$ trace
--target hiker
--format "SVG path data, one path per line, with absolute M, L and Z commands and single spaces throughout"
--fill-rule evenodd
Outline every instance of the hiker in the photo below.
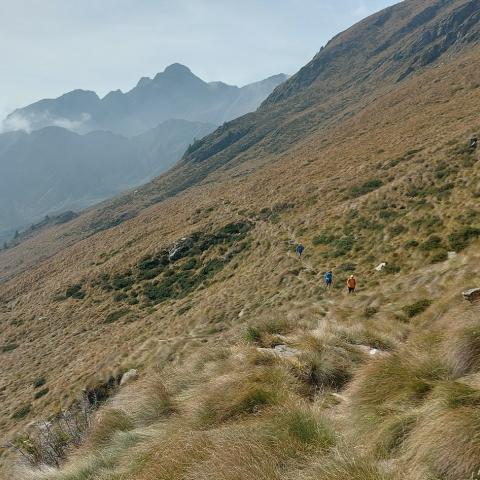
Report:
M 476 150 L 478 144 L 478 140 L 477 137 L 472 137 L 470 141 L 469 149 L 473 151 L 474 150 Z
M 305 248 L 302 244 L 298 244 L 295 249 L 296 253 L 300 258 Z
M 327 289 L 331 287 L 333 282 L 333 275 L 332 271 L 328 271 L 324 274 L 324 278 L 325 286 Z
M 347 283 L 348 293 L 350 294 L 355 292 L 356 286 L 356 280 L 354 276 L 355 275 L 349 275 L 351 276 L 347 279 Z

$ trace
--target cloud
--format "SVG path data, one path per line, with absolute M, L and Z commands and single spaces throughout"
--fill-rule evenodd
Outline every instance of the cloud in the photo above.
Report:
M 72 120 L 64 117 L 52 116 L 48 111 L 41 114 L 32 113 L 28 114 L 23 114 L 19 112 L 15 112 L 6 118 L 2 123 L 0 130 L 1 133 L 5 132 L 22 130 L 28 133 L 34 130 L 50 126 L 55 126 L 67 129 L 77 133 L 81 133 L 85 124 L 91 119 L 90 114 L 84 112 L 78 120 Z

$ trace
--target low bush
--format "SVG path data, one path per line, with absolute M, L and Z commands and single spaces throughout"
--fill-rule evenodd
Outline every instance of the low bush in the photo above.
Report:
M 111 312 L 106 316 L 104 322 L 102 323 L 109 324 L 113 323 L 115 322 L 126 315 L 130 312 L 130 310 L 126 308 Z
M 442 239 L 437 235 L 432 235 L 426 239 L 419 247 L 422 251 L 429 251 L 437 249 L 442 246 Z
M 34 395 L 34 399 L 38 399 L 44 396 L 49 393 L 49 389 L 48 387 L 37 391 Z
M 412 304 L 402 307 L 402 311 L 406 314 L 408 318 L 412 318 L 422 313 L 428 309 L 432 303 L 432 301 L 428 299 L 422 299 Z
M 356 198 L 371 192 L 383 186 L 383 182 L 380 179 L 374 178 L 360 185 L 352 187 L 350 191 L 350 198 Z
M 18 349 L 18 345 L 14 343 L 8 343 L 1 346 L 0 347 L 0 352 L 2 353 L 6 353 L 14 351 L 17 347 Z
M 43 377 L 38 377 L 33 380 L 32 384 L 34 388 L 38 388 L 46 384 L 46 379 Z
M 408 249 L 413 248 L 415 248 L 419 246 L 419 242 L 416 240 L 412 239 L 405 242 L 404 247 Z
M 12 414 L 12 418 L 18 420 L 25 418 L 30 412 L 32 407 L 31 404 L 26 404 L 18 409 Z
M 451 249 L 458 252 L 466 248 L 473 240 L 477 239 L 480 235 L 480 228 L 474 227 L 465 227 L 451 233 L 448 237 L 449 244 Z
M 80 284 L 75 284 L 70 286 L 66 289 L 65 296 L 65 298 L 84 299 L 86 295 L 85 291 L 83 289 L 83 285 L 79 283 Z

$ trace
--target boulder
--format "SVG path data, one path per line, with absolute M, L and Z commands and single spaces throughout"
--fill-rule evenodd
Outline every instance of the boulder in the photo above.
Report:
M 138 378 L 138 370 L 136 369 L 131 369 L 129 370 L 123 374 L 120 383 L 121 387 L 122 386 Z
M 281 356 L 286 357 L 290 357 L 295 356 L 301 353 L 300 350 L 290 347 L 286 345 L 278 345 L 274 347 L 274 351 Z
M 381 263 L 376 267 L 375 268 L 376 271 L 382 271 L 386 266 L 387 265 L 386 262 L 383 262 Z
M 458 254 L 454 251 L 449 251 L 448 254 L 448 259 L 452 259 L 456 257 L 457 255 Z
M 463 292 L 463 296 L 466 301 L 472 302 L 480 300 L 480 288 L 473 288 Z

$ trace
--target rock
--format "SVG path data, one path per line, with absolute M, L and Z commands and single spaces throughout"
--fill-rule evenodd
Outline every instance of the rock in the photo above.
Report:
M 281 356 L 286 357 L 290 357 L 295 356 L 301 353 L 300 350 L 290 347 L 286 345 L 278 345 L 274 347 L 274 351 L 280 355 Z
M 448 259 L 452 259 L 456 257 L 457 255 L 458 254 L 454 251 L 450 251 L 449 253 L 448 251 Z
M 376 267 L 375 268 L 376 271 L 382 271 L 386 266 L 387 265 L 386 262 L 383 262 L 381 263 Z
M 473 288 L 463 292 L 463 296 L 465 300 L 472 302 L 479 300 L 480 300 L 480 288 Z
M 120 382 L 120 386 L 122 386 L 138 378 L 138 370 L 136 369 L 131 369 L 129 370 L 123 374 Z
M 374 355 L 376 355 L 379 351 L 379 350 L 375 348 L 371 348 L 369 352 L 369 354 L 373 356 Z

